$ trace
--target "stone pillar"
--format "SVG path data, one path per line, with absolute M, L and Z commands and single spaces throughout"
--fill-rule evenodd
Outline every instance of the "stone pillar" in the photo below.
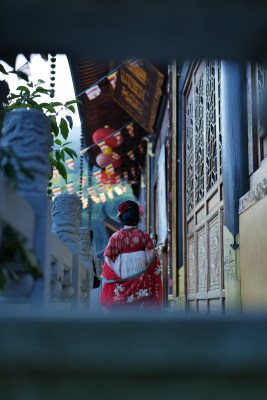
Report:
M 87 228 L 83 227 L 81 228 L 80 229 L 80 257 L 82 265 L 82 269 L 84 267 L 87 273 L 87 280 L 86 284 L 87 288 L 87 293 L 86 304 L 89 305 L 90 293 L 92 286 L 93 274 L 92 267 L 92 263 L 90 251 L 91 242 L 90 237 L 90 230 Z
M 52 231 L 58 239 L 62 241 L 73 253 L 73 263 L 72 280 L 74 289 L 74 293 L 72 297 L 72 302 L 73 306 L 78 306 L 80 299 L 80 271 L 79 267 L 80 257 L 80 247 L 79 240 L 80 232 L 79 228 L 80 222 L 80 198 L 75 194 L 61 194 L 55 198 L 52 210 Z
M 249 185 L 248 162 L 247 126 L 246 113 L 246 65 L 238 62 L 222 61 L 222 128 L 223 136 L 222 143 L 223 149 L 222 153 L 223 159 L 223 186 L 224 208 L 224 264 L 226 299 L 226 310 L 240 309 L 241 305 L 240 288 L 239 244 L 239 199 L 248 191 Z
M 18 179 L 18 185 L 17 190 L 21 196 L 27 200 L 35 211 L 36 218 L 35 235 L 33 242 L 33 247 L 41 264 L 44 277 L 36 282 L 34 292 L 31 298 L 34 305 L 48 304 L 49 300 L 50 280 L 50 254 L 49 249 L 50 245 L 51 219 L 51 209 L 50 202 L 47 196 L 47 186 L 51 170 L 51 166 L 49 160 L 49 154 L 51 150 L 51 137 L 49 119 L 40 111 L 33 109 L 18 109 L 7 114 L 4 121 L 3 134 L 1 141 L 1 146 L 8 146 L 12 148 L 24 168 L 30 171 L 35 179 L 30 179 L 24 174 L 18 171 L 17 175 Z

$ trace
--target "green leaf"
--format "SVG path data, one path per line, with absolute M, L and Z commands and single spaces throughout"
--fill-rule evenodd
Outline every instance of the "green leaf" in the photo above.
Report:
M 50 116 L 50 124 L 51 130 L 54 134 L 56 137 L 59 133 L 59 129 L 56 121 L 56 117 L 54 116 Z
M 77 159 L 77 153 L 73 150 L 69 148 L 65 147 L 64 148 L 63 150 L 70 156 L 70 158 L 76 157 Z
M 14 100 L 12 99 L 18 98 L 21 96 L 19 95 L 18 95 L 11 93 L 8 98 L 10 100 Z
M 57 102 L 51 102 L 51 105 L 54 107 L 63 106 L 63 103 Z
M 21 71 L 17 71 L 13 70 L 15 71 L 10 72 L 16 74 L 18 77 L 28 82 L 29 80 L 29 79 L 28 75 Z
M 57 161 L 60 162 L 61 157 L 61 153 L 60 150 L 56 150 L 55 152 L 55 156 Z
M 34 94 L 37 93 L 49 94 L 50 92 L 50 90 L 48 89 L 46 89 L 42 87 L 37 87 L 34 93 Z
M 18 85 L 17 90 L 23 91 L 21 92 L 27 92 L 25 93 L 30 94 L 30 91 L 28 87 L 24 86 L 19 86 Z
M 37 84 L 37 85 L 42 84 L 44 84 L 46 82 L 41 79 L 38 79 Z
M 79 100 L 77 99 L 75 100 L 67 101 L 65 104 L 66 107 L 72 104 L 81 104 L 83 103 Z
M 60 139 L 57 139 L 53 142 L 60 146 L 62 145 L 62 143 Z
M 56 165 L 56 167 L 58 170 L 63 179 L 67 182 L 67 172 L 65 167 L 61 162 L 57 162 Z
M 30 98 L 27 98 L 27 102 L 32 105 L 32 107 L 42 111 L 42 107 L 40 107 L 40 106 L 37 102 Z
M 51 104 L 47 103 L 41 103 L 38 105 L 45 109 L 47 109 L 50 113 L 54 113 L 56 112 L 54 108 Z
M 78 156 L 75 150 L 72 150 L 73 156 L 77 158 L 78 158 Z
M 66 139 L 67 139 L 69 131 L 68 125 L 67 122 L 64 118 L 61 118 L 60 123 L 60 128 L 61 134 L 65 140 Z
M 64 150 L 61 150 L 60 152 L 60 156 L 63 161 L 65 161 L 65 157 Z
M 7 72 L 2 64 L 0 64 L 0 72 L 4 74 L 4 75 L 8 75 L 10 73 Z
M 74 106 L 72 105 L 66 107 L 68 108 L 68 109 L 74 113 L 76 112 L 74 111 L 76 111 Z
M 71 130 L 73 127 L 73 120 L 71 116 L 66 116 L 66 118 L 69 124 Z

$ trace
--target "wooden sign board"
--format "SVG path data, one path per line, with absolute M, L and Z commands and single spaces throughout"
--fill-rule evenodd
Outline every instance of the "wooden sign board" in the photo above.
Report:
M 164 75 L 157 70 L 151 63 L 145 60 L 134 60 L 136 61 L 126 63 L 118 70 L 116 86 L 114 92 L 114 99 L 133 119 L 149 133 L 153 133 L 153 128 L 157 113 L 160 98 L 162 94 L 161 88 L 164 80 Z

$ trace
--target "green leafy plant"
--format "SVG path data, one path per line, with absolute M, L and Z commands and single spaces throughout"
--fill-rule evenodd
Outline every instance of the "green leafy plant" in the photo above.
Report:
M 25 237 L 20 233 L 7 225 L 3 227 L 2 238 L 0 245 L 0 290 L 5 289 L 7 282 L 7 275 L 18 284 L 25 274 L 30 274 L 35 280 L 43 277 L 39 261 L 34 251 L 30 248 L 27 245 Z
M 12 110 L 24 108 L 38 110 L 44 113 L 50 120 L 50 129 L 53 137 L 52 150 L 50 154 L 50 158 L 51 166 L 57 169 L 65 181 L 67 181 L 67 171 L 64 164 L 66 154 L 71 158 L 77 157 L 77 153 L 68 145 L 72 142 L 63 142 L 68 139 L 69 132 L 73 126 L 73 120 L 71 115 L 68 115 L 68 112 L 75 113 L 75 109 L 74 105 L 82 103 L 78 100 L 72 100 L 65 103 L 49 101 L 45 102 L 38 102 L 41 96 L 48 96 L 49 100 L 53 89 L 47 89 L 42 85 L 46 83 L 42 80 L 38 80 L 37 84 L 33 84 L 33 82 L 26 82 L 25 74 L 22 76 L 20 71 L 12 71 L 12 73 L 16 73 L 20 78 L 25 79 L 25 84 L 17 86 L 17 93 L 8 93 L 7 100 L 2 106 L 4 113 Z M 5 70 L 2 64 L 0 64 L 0 73 L 9 74 Z M 60 135 L 62 136 L 63 140 L 61 140 Z

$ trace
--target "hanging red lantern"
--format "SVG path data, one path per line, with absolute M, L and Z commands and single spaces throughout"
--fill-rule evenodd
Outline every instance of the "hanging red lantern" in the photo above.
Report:
M 112 174 L 110 177 L 109 183 L 112 185 L 116 183 L 115 174 Z
M 100 128 L 95 131 L 93 135 L 93 139 L 94 143 L 105 142 L 106 145 L 110 147 L 116 147 L 120 146 L 123 141 L 123 136 L 121 135 L 120 134 L 119 138 L 114 136 L 113 133 L 117 132 L 116 131 L 115 129 L 108 126 L 103 127 L 105 128 Z
M 120 167 L 122 163 L 122 159 L 117 159 L 119 160 L 114 160 L 112 161 L 112 165 L 113 165 L 115 169 Z
M 101 183 L 106 184 L 108 183 L 111 184 L 111 185 L 116 183 L 116 180 L 114 172 L 113 174 L 108 174 L 104 171 L 102 171 L 101 174 Z
M 103 168 L 104 167 L 109 164 L 112 163 L 113 160 L 112 155 L 108 155 L 103 153 L 99 153 L 101 154 L 98 154 L 96 158 L 96 162 L 99 166 Z
M 102 170 L 100 179 L 101 183 L 106 184 L 108 179 L 108 173 L 107 175 L 105 171 L 103 171 Z

